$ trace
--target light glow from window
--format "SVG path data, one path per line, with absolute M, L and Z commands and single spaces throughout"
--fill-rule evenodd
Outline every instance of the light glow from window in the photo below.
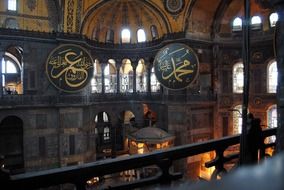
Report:
M 13 73 L 17 73 L 17 69 L 14 63 L 9 60 L 5 61 L 6 60 L 2 59 L 2 73 L 8 74 L 8 73 L 12 74 Z
M 130 36 L 130 30 L 128 29 L 123 29 L 121 33 L 121 39 L 122 43 L 130 43 L 130 38 L 131 34 Z
M 279 16 L 278 18 L 278 13 L 274 12 L 276 13 L 272 13 L 269 17 L 270 25 L 271 27 L 275 27 L 276 25 L 277 20 L 278 22 Z
M 137 32 L 137 41 L 140 42 L 145 42 L 146 40 L 146 35 L 144 30 L 143 29 L 139 29 Z
M 17 0 L 8 0 L 8 10 L 12 11 L 16 11 L 17 9 Z
M 268 69 L 268 76 L 267 74 L 268 78 L 267 85 L 268 93 L 276 93 L 277 89 L 278 77 L 277 62 L 275 61 L 273 61 L 273 62 L 269 64 Z
M 236 93 L 243 93 L 244 77 L 244 73 L 243 71 L 244 67 L 242 63 L 238 63 L 234 65 L 233 70 L 233 92 Z
M 261 18 L 258 16 L 253 16 L 251 19 L 251 24 L 254 25 L 258 25 L 262 23 Z
M 238 31 L 242 30 L 242 19 L 240 17 L 236 17 L 233 21 L 233 31 Z

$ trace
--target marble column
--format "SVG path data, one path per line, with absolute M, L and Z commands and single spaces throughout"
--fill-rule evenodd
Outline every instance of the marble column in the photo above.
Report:
M 117 93 L 120 93 L 120 74 L 121 60 L 116 60 L 116 75 L 117 89 Z
M 107 63 L 103 62 L 102 64 L 101 62 L 101 71 L 102 71 L 101 75 L 102 89 L 102 94 L 106 93 L 105 92 L 105 79 L 104 70 L 106 66 Z
M 138 63 L 135 62 L 137 61 L 131 61 L 131 63 L 133 70 L 133 93 L 136 93 L 136 70 Z
M 147 73 L 147 93 L 150 94 L 151 94 L 151 68 L 152 68 L 150 64 L 148 64 L 146 65 Z

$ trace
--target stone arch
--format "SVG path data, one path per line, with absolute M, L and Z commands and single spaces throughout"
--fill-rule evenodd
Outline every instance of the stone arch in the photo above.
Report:
M 19 117 L 12 115 L 6 117 L 1 121 L 0 126 L 0 154 L 4 155 L 5 157 L 6 166 L 11 172 L 12 173 L 22 173 L 24 170 L 24 159 L 23 138 L 23 121 Z

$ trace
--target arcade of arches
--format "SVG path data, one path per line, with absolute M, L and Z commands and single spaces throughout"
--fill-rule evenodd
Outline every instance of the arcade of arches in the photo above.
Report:
M 6 155 L 7 165 L 14 173 L 40 170 L 89 162 L 106 158 L 129 154 L 128 135 L 144 127 L 155 127 L 161 129 L 174 136 L 174 145 L 179 145 L 209 140 L 240 133 L 242 120 L 241 116 L 244 79 L 244 65 L 242 59 L 242 29 L 244 14 L 243 0 L 205 0 L 201 1 L 181 0 L 177 1 L 131 0 L 51 0 L 45 1 L 19 0 L 1 0 L 0 5 L 0 153 Z M 278 63 L 274 45 L 275 29 L 283 16 L 278 11 L 281 7 L 275 8 L 262 1 L 251 0 L 251 75 L 249 105 L 248 110 L 261 120 L 263 128 L 276 127 L 281 114 L 277 108 L 277 97 L 280 83 L 278 72 L 284 69 Z M 50 53 L 57 47 L 66 44 L 80 46 L 89 54 L 93 61 L 92 66 L 93 72 L 87 85 L 82 89 L 72 92 L 56 87 L 47 76 L 47 60 L 51 57 Z M 153 64 L 157 52 L 165 46 L 172 43 L 182 43 L 190 47 L 199 59 L 199 68 L 197 77 L 187 88 L 180 90 L 171 90 L 160 84 L 156 77 Z M 198 173 L 202 163 L 212 155 L 210 153 L 204 156 L 186 160 L 183 168 L 194 168 L 187 174 Z

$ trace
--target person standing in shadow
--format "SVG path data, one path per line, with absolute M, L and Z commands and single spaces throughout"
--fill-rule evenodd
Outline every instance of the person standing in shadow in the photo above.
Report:
M 0 178 L 1 184 L 3 187 L 7 187 L 9 185 L 10 179 L 10 172 L 9 170 L 5 168 L 5 157 L 2 155 L 0 155 Z
M 261 145 L 261 131 L 262 133 L 261 124 L 260 126 L 261 120 L 258 118 L 253 118 L 251 121 L 251 125 L 248 131 L 248 144 L 249 162 L 252 164 L 257 164 L 258 162 L 258 155 L 259 149 Z

